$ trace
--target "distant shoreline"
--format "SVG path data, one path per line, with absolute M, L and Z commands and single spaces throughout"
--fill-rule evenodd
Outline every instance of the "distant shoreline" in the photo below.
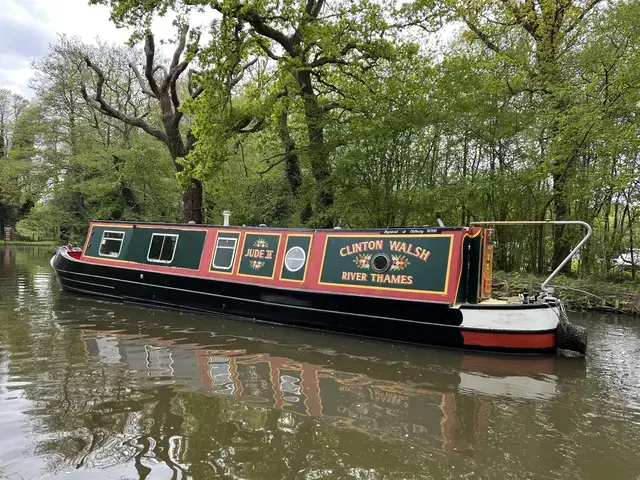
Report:
M 0 246 L 10 245 L 15 246 L 53 246 L 61 244 L 61 242 L 53 240 L 39 241 L 5 241 L 0 241 Z

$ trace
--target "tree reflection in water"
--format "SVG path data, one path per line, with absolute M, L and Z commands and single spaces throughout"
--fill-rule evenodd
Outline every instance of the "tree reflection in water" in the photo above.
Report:
M 133 463 L 139 478 L 146 478 L 159 467 L 171 469 L 171 478 L 338 478 L 351 478 L 363 463 L 367 472 L 407 475 L 422 470 L 418 463 L 432 457 L 454 454 L 473 456 L 474 444 L 484 441 L 491 411 L 490 402 L 480 396 L 483 381 L 498 382 L 517 389 L 519 378 L 535 382 L 520 394 L 555 395 L 554 376 L 485 375 L 475 370 L 491 369 L 491 357 L 448 353 L 448 361 L 419 366 L 391 357 L 363 355 L 359 347 L 353 352 L 326 346 L 290 345 L 210 332 L 185 332 L 185 316 L 178 316 L 182 331 L 167 330 L 166 325 L 176 324 L 176 319 L 156 327 L 116 325 L 110 311 L 91 308 L 92 314 L 81 324 L 67 323 L 65 338 L 78 344 L 63 346 L 52 358 L 78 350 L 82 356 L 68 359 L 60 372 L 44 371 L 49 381 L 31 385 L 28 393 L 48 414 L 38 417 L 47 432 L 51 432 L 34 453 L 51 457 L 50 472 L 61 472 L 71 467 L 94 471 Z M 553 369 L 553 359 L 516 360 L 516 368 Z M 154 320 L 167 315 L 152 311 Z M 379 478 L 362 471 L 364 478 Z M 54 373 L 64 373 L 59 382 Z M 412 456 L 411 450 L 423 452 Z

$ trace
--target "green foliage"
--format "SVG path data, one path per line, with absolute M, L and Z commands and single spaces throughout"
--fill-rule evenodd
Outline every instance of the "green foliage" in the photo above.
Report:
M 133 135 L 131 147 L 113 147 L 68 157 L 66 172 L 55 181 L 50 182 L 45 191 L 45 196 L 27 216 L 17 224 L 18 233 L 29 237 L 52 238 L 61 230 L 67 231 L 74 238 L 80 238 L 85 234 L 88 223 L 93 219 L 153 221 L 160 220 L 174 222 L 180 219 L 179 188 L 169 156 L 161 145 L 143 135 Z
M 38 60 L 33 85 L 38 97 L 3 127 L 4 158 L 0 158 L 0 215 L 9 208 L 23 233 L 43 237 L 59 230 L 80 235 L 90 218 L 174 220 L 180 216 L 180 186 L 194 177 L 203 182 L 208 218 L 219 219 L 222 209 L 231 209 L 234 223 L 291 226 L 377 227 L 434 224 L 437 212 L 447 224 L 465 224 L 474 220 L 509 220 L 580 219 L 590 222 L 596 231 L 572 274 L 584 276 L 610 276 L 609 259 L 637 241 L 637 207 L 640 194 L 640 111 L 640 4 L 636 2 L 547 1 L 541 3 L 461 0 L 405 2 L 395 10 L 395 3 L 374 1 L 230 0 L 91 0 L 110 6 L 115 23 L 146 29 L 151 17 L 177 11 L 182 22 L 189 8 L 219 12 L 193 62 L 194 69 L 178 90 L 185 134 L 189 128 L 198 140 L 179 165 L 184 168 L 178 179 L 161 142 L 94 113 L 78 94 L 80 83 L 94 81 L 78 65 L 78 53 L 90 48 L 73 39 L 62 38 L 46 58 Z M 497 268 L 546 273 L 581 235 L 576 229 L 498 228 Z M 127 63 L 139 55 L 103 44 L 91 52 L 109 72 L 111 89 L 104 93 L 111 104 L 161 124 L 159 109 L 148 109 L 149 96 L 138 90 L 130 98 L 123 94 L 138 84 Z M 446 45 L 438 47 L 430 33 L 455 22 Z M 10 112 L 8 97 L 0 95 L 0 111 Z
M 265 173 L 265 159 L 279 152 L 277 140 L 265 132 L 255 137 L 246 139 L 236 153 L 230 156 L 229 160 L 220 166 L 220 172 L 206 184 L 210 200 L 210 207 L 214 218 L 220 218 L 220 213 L 226 209 L 232 211 L 234 224 L 245 225 L 299 226 L 299 220 L 296 216 L 297 204 L 292 196 L 281 170 L 273 169 Z

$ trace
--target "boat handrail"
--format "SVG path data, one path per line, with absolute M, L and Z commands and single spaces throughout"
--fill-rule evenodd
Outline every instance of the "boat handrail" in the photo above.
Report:
M 562 269 L 571 259 L 588 240 L 592 234 L 592 227 L 586 222 L 574 220 L 560 220 L 556 221 L 492 221 L 470 222 L 470 225 L 552 225 L 580 225 L 585 227 L 587 232 L 585 236 L 561 263 L 546 279 L 541 286 L 541 291 L 546 291 L 549 283 Z

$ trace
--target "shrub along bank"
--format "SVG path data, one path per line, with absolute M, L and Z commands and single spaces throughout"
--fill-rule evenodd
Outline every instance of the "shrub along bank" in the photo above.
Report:
M 562 275 L 553 278 L 552 286 L 556 288 L 556 293 L 564 302 L 568 309 L 573 310 L 599 311 L 634 315 L 640 313 L 640 281 L 627 280 L 619 282 L 578 279 Z M 524 293 L 534 293 L 538 291 L 545 277 L 519 273 L 495 272 L 493 278 L 493 297 L 498 298 L 512 297 Z

